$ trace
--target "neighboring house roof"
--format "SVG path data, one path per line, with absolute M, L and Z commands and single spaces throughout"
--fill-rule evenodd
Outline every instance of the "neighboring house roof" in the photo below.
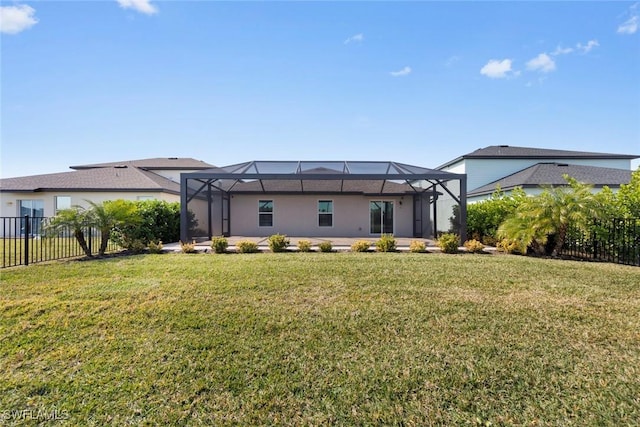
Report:
M 124 165 L 150 170 L 201 170 L 215 167 L 215 166 L 202 161 L 191 158 L 183 158 L 172 157 L 168 158 L 154 158 L 103 163 L 92 164 L 84 165 L 70 166 L 71 169 L 78 170 L 102 168 L 106 168 Z
M 11 178 L 0 179 L 0 192 L 20 192 L 65 191 L 162 191 L 176 194 L 180 194 L 180 184 L 152 172 L 134 167 L 124 166 L 117 167 L 104 167 L 67 172 Z
M 600 167 L 564 164 L 560 163 L 538 163 L 534 165 L 468 192 L 469 197 L 492 194 L 498 185 L 503 190 L 511 190 L 517 187 L 527 188 L 544 186 L 545 185 L 566 185 L 567 183 L 563 176 L 566 174 L 584 183 L 590 184 L 596 187 L 609 186 L 616 187 L 630 182 L 632 175 L 632 171 L 628 170 Z
M 639 155 L 618 154 L 574 151 L 538 148 L 520 147 L 505 145 L 495 145 L 479 149 L 450 161 L 435 169 L 441 169 L 465 159 L 538 159 L 542 160 L 547 159 L 626 159 L 630 160 L 640 158 Z

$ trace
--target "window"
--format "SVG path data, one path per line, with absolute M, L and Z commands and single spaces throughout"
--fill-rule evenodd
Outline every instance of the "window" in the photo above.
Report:
M 21 235 L 26 234 L 27 226 L 24 216 L 28 215 L 30 218 L 29 222 L 30 236 L 41 235 L 41 227 L 42 217 L 44 217 L 44 200 L 19 200 L 18 202 L 19 214 L 21 218 L 20 222 L 21 230 Z
M 333 201 L 329 200 L 319 200 L 318 203 L 318 227 L 333 227 Z
M 71 197 L 69 196 L 56 196 L 55 199 L 55 212 L 57 213 L 58 211 L 71 208 Z
M 19 200 L 19 215 L 22 217 L 26 215 L 33 217 L 44 217 L 44 200 Z
M 259 200 L 259 227 L 273 227 L 273 200 Z

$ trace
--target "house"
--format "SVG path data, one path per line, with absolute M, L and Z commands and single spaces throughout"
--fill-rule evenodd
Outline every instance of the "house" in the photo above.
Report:
M 437 232 L 434 228 L 439 212 L 438 195 L 446 193 L 460 206 L 460 233 L 464 237 L 466 218 L 466 191 L 456 194 L 446 188 L 446 183 L 455 182 L 458 188 L 466 189 L 466 175 L 392 162 L 322 161 L 251 161 L 240 164 L 181 174 L 181 239 L 185 241 L 197 238 L 208 238 L 215 235 L 264 236 L 280 233 L 292 236 L 323 237 L 341 236 L 366 238 L 387 233 L 400 237 L 431 237 Z M 189 229 L 187 218 L 190 211 L 198 222 L 198 230 Z
M 518 186 L 535 192 L 540 185 L 563 185 L 562 173 L 580 174 L 579 180 L 593 185 L 597 188 L 607 185 L 613 189 L 618 189 L 621 184 L 630 182 L 631 160 L 640 157 L 636 155 L 587 152 L 513 146 L 505 145 L 496 145 L 479 149 L 454 159 L 436 168 L 438 170 L 467 174 L 468 202 L 485 199 L 496 189 L 497 184 L 504 190 L 512 189 Z M 559 165 L 554 168 L 549 165 Z M 605 168 L 600 171 L 596 168 Z M 488 191 L 490 185 L 492 190 Z
M 190 158 L 153 158 L 119 162 L 72 166 L 73 171 L 4 179 L 0 179 L 0 217 L 14 217 L 27 215 L 42 217 L 54 216 L 57 211 L 76 205 L 87 206 L 87 199 L 97 203 L 108 200 L 121 199 L 136 200 L 155 199 L 176 202 L 180 200 L 180 190 L 179 177 L 181 173 L 213 168 L 210 164 Z M 3 235 L 11 234 L 5 231 Z
M 605 186 L 614 189 L 618 189 L 620 185 L 631 181 L 632 171 L 628 170 L 605 167 L 588 166 L 553 162 L 555 163 L 539 163 L 467 192 L 468 200 L 473 201 L 486 198 L 495 192 L 498 187 L 504 192 L 508 193 L 517 187 L 521 188 L 528 194 L 536 195 L 542 192 L 544 186 L 562 186 L 568 184 L 563 176 L 567 175 L 581 182 L 593 184 L 593 191 L 599 191 Z

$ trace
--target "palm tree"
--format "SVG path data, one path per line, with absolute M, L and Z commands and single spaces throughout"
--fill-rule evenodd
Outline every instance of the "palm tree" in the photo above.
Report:
M 91 225 L 99 229 L 101 236 L 101 241 L 99 249 L 99 255 L 102 256 L 106 251 L 109 239 L 112 231 L 119 226 L 127 224 L 137 223 L 139 220 L 135 203 L 123 200 L 106 201 L 100 204 L 86 200 L 92 206 L 88 214 Z
M 529 198 L 519 206 L 515 214 L 506 220 L 500 227 L 500 235 L 519 240 L 525 245 L 530 247 L 536 252 L 541 253 L 550 235 L 554 236 L 555 240 L 551 255 L 556 257 L 564 245 L 570 227 L 584 227 L 592 220 L 599 217 L 598 200 L 591 190 L 591 186 L 581 183 L 565 174 L 564 178 L 569 186 L 546 188 L 541 194 Z
M 91 249 L 89 247 L 86 241 L 84 233 L 84 229 L 89 225 L 88 212 L 78 205 L 70 208 L 59 211 L 45 227 L 45 231 L 47 234 L 52 233 L 58 233 L 71 230 L 83 251 L 87 257 L 92 257 Z

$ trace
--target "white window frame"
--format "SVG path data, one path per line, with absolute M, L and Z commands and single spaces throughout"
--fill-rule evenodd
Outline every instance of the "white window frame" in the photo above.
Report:
M 263 228 L 273 228 L 274 224 L 274 218 L 275 204 L 273 199 L 261 199 L 259 200 L 258 201 L 258 227 Z M 262 215 L 270 215 L 271 217 L 271 225 L 262 225 L 260 220 Z M 261 205 L 268 202 L 272 203 L 271 204 L 271 212 L 262 212 L 261 209 Z
M 72 207 L 72 200 L 71 196 L 65 195 L 59 195 L 54 197 L 54 211 L 56 214 L 60 211 L 66 209 L 68 209 Z M 60 198 L 68 198 L 69 202 L 69 203 L 68 207 L 60 207 L 59 204 L 58 199 Z
M 333 199 L 318 199 L 316 204 L 317 212 L 317 224 L 316 222 L 317 227 L 322 229 L 329 228 L 334 228 L 334 223 L 335 215 L 334 217 L 335 209 L 334 210 L 335 204 Z M 321 215 L 331 215 L 331 225 L 321 225 L 320 220 Z M 320 202 L 329 202 L 331 207 L 331 212 L 322 212 L 320 209 Z

